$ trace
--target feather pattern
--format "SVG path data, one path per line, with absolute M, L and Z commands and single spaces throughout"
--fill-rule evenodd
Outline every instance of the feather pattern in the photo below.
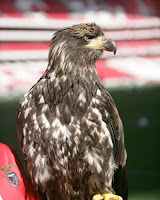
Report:
M 46 192 L 48 199 L 57 199 L 61 200 L 66 199 L 90 199 L 95 193 L 115 192 L 112 183 L 115 171 L 121 166 L 124 167 L 126 163 L 126 152 L 124 144 L 124 139 L 123 126 L 114 102 L 112 98 L 101 84 L 95 66 L 95 62 L 103 51 L 92 49 L 84 48 L 85 42 L 82 37 L 88 30 L 88 34 L 92 31 L 92 36 L 96 37 L 103 34 L 99 26 L 92 24 L 78 25 L 57 32 L 53 38 L 51 43 L 52 45 L 49 54 L 49 62 L 45 73 L 39 80 L 22 98 L 19 103 L 17 111 L 17 129 L 20 146 L 35 188 L 40 187 L 42 192 Z

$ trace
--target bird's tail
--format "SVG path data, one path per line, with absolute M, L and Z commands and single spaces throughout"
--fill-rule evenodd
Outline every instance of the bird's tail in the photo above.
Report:
M 125 165 L 124 167 L 120 166 L 119 167 L 116 171 L 114 175 L 113 186 L 114 189 L 117 195 L 121 196 L 124 199 L 122 200 L 127 200 L 128 198 L 128 183 L 127 170 L 127 166 Z

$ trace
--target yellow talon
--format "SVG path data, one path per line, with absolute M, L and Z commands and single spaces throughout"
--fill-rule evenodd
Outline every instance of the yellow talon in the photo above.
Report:
M 120 198 L 120 196 L 108 193 L 107 194 L 103 194 L 104 200 L 123 200 L 121 196 Z
M 98 194 L 94 195 L 92 198 L 92 200 L 123 200 L 121 196 L 120 198 L 120 196 L 108 193 L 106 194 L 102 194 L 104 195 Z
M 102 195 L 98 194 L 97 194 L 93 196 L 92 199 L 93 200 L 104 200 L 104 197 Z

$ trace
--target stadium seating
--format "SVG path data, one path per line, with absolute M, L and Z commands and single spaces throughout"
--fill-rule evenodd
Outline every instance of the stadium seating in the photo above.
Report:
M 115 40 L 118 48 L 116 56 L 112 55 L 111 53 L 105 52 L 100 60 L 96 63 L 96 67 L 103 84 L 107 87 L 128 86 L 143 85 L 147 84 L 160 83 L 160 14 L 159 10 L 160 6 L 160 1 L 152 0 L 132 0 L 128 1 L 122 0 L 76 0 L 63 0 L 59 1 L 51 0 L 32 0 L 28 1 L 22 0 L 1 0 L 0 3 L 0 86 L 0 95 L 7 95 L 11 93 L 16 95 L 29 89 L 39 78 L 43 73 L 47 65 L 47 59 L 49 47 L 49 42 L 54 32 L 59 29 L 76 23 L 87 22 L 97 22 L 104 30 L 105 34 Z

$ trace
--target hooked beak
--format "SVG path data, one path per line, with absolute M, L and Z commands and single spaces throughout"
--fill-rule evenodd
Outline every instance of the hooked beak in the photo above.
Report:
M 117 48 L 115 42 L 110 38 L 105 37 L 107 36 L 100 36 L 96 38 L 90 40 L 88 44 L 85 46 L 89 47 L 99 50 L 104 50 L 112 52 L 114 52 L 114 56 L 116 54 Z

